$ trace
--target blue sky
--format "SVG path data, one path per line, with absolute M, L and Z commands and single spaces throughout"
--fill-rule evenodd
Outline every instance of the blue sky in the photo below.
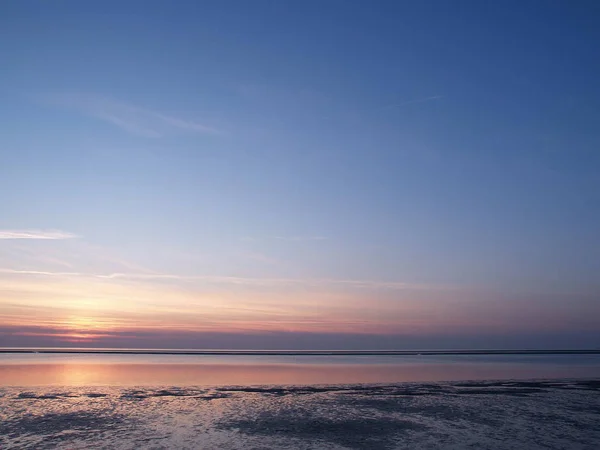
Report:
M 331 1 L 184 2 L 3 2 L 0 25 L 0 233 L 0 316 L 6 345 L 53 343 L 73 333 L 82 343 L 132 345 L 127 336 L 156 336 L 187 323 L 183 345 L 196 346 L 207 333 L 231 333 L 226 345 L 243 345 L 245 333 L 282 333 L 260 340 L 299 346 L 296 333 L 337 333 L 337 346 L 397 345 L 394 336 L 416 336 L 430 347 L 456 336 L 461 346 L 499 345 L 503 337 L 523 346 L 582 334 L 576 345 L 597 345 L 600 310 L 600 206 L 600 101 L 599 8 L 596 2 L 379 2 Z

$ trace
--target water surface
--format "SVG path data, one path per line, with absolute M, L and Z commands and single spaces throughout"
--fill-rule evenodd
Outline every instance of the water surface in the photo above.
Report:
M 0 385 L 9 386 L 76 385 L 210 385 L 311 384 L 378 383 L 425 381 L 591 377 L 600 376 L 600 355 L 443 355 L 439 356 L 367 355 L 359 356 L 345 355 L 185 355 L 121 354 L 0 354 Z
M 289 355 L 75 354 L 0 353 L 0 449 L 142 449 L 365 449 L 541 449 L 597 450 L 600 446 L 600 355 Z

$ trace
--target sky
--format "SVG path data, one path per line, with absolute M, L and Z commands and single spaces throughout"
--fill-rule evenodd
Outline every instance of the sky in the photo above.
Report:
M 0 9 L 0 346 L 280 349 L 537 348 L 600 348 L 600 113 L 600 4 L 595 1 L 290 1 L 57 1 L 5 0 Z

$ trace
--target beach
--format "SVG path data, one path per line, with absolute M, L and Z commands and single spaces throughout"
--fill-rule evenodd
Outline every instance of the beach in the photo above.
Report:
M 390 357 L 384 356 L 294 356 L 236 356 L 36 354 L 2 355 L 0 376 L 0 448 L 15 449 L 27 448 L 188 449 L 202 448 L 253 449 L 447 449 L 478 448 L 501 449 L 596 449 L 600 443 L 597 421 L 600 416 L 600 359 L 599 355 L 513 356 Z

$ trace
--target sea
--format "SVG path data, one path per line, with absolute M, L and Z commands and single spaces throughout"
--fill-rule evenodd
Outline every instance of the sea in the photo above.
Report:
M 102 350 L 98 353 L 79 349 L 53 349 L 58 353 L 47 353 L 48 349 L 0 349 L 0 449 L 433 449 L 600 449 L 600 354 L 473 353 L 415 352 L 386 353 L 376 352 L 167 352 Z

